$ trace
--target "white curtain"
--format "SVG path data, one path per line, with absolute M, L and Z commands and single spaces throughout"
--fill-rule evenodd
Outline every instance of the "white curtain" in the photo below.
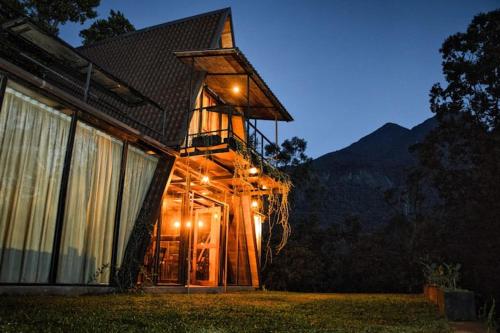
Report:
M 122 142 L 94 128 L 79 122 L 77 127 L 69 179 L 60 256 L 58 270 L 57 283 L 97 284 L 109 282 L 114 224 L 119 182 L 122 148 Z
M 61 178 L 70 126 L 70 117 L 19 92 L 7 87 L 0 115 L 0 282 L 23 283 L 39 283 L 48 282 L 48 278 L 52 249 Z
M 131 233 L 142 206 L 153 177 L 156 166 L 158 161 L 157 157 L 151 156 L 134 147 L 130 146 L 127 153 L 126 169 L 121 214 L 121 218 L 117 251 L 117 267 L 120 267 L 122 262 L 124 253 Z

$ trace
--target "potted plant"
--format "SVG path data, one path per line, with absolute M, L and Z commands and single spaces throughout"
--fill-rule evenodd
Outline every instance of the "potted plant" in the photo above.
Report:
M 437 305 L 441 314 L 445 316 L 450 320 L 455 321 L 471 321 L 476 320 L 474 292 L 467 290 L 458 288 L 458 283 L 460 276 L 461 264 L 445 264 L 447 263 L 437 264 L 433 263 L 429 264 L 424 264 L 424 274 L 426 281 L 424 288 L 424 295 L 432 302 Z

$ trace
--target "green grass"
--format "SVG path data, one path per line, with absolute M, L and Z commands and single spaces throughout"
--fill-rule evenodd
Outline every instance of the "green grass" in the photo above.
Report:
M 422 297 L 414 295 L 323 294 L 274 292 L 242 292 L 244 293 L 183 295 L 175 294 L 156 295 L 144 294 L 67 297 L 54 296 L 22 297 L 0 297 L 0 332 L 136 332 L 365 332 L 421 332 L 430 333 L 451 332 L 446 321 L 438 316 L 436 309 Z

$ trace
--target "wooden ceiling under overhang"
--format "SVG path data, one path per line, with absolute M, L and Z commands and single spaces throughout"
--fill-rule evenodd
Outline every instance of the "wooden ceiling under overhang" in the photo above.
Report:
M 193 66 L 196 71 L 204 72 L 207 75 L 205 81 L 209 88 L 219 96 L 226 104 L 234 106 L 242 113 L 246 114 L 247 118 L 267 120 L 290 121 L 294 120 L 257 72 L 244 55 L 238 48 L 225 48 L 223 49 L 212 49 L 196 51 L 179 51 L 174 53 L 181 61 L 190 66 Z M 249 100 L 247 97 L 247 83 L 249 88 Z M 240 90 L 235 92 L 235 86 Z

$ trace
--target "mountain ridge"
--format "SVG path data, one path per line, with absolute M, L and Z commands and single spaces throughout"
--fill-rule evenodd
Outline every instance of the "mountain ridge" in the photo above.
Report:
M 312 174 L 321 187 L 319 208 L 313 210 L 317 213 L 320 224 L 326 226 L 335 223 L 342 223 L 345 219 L 354 217 L 358 218 L 363 225 L 376 226 L 387 222 L 393 214 L 395 208 L 404 211 L 404 207 L 390 207 L 386 201 L 385 194 L 388 190 L 403 190 L 408 172 L 416 163 L 416 158 L 408 151 L 411 146 L 422 141 L 429 132 L 438 125 L 435 118 L 430 118 L 409 129 L 394 123 L 387 123 L 348 146 L 339 150 L 322 155 L 312 161 Z M 311 210 L 310 204 L 305 200 L 296 200 L 296 206 L 293 210 L 304 216 L 304 212 Z M 300 188 L 295 191 L 296 197 L 302 199 L 307 198 L 307 194 L 303 193 Z

